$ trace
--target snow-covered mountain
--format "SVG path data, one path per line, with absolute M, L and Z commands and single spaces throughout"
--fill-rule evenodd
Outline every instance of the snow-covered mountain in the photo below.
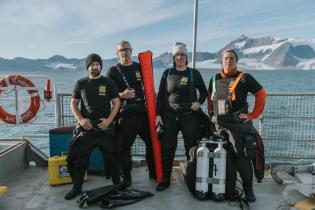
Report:
M 218 52 L 218 56 L 216 62 L 219 63 L 219 56 L 222 51 L 229 48 L 235 49 L 238 53 L 240 58 L 239 61 L 239 65 L 245 68 L 256 69 L 315 69 L 315 40 L 300 40 L 289 38 L 274 38 L 269 36 L 260 38 L 250 38 L 244 35 L 243 35 L 238 38 L 227 45 Z
M 217 52 L 212 53 L 208 52 L 196 52 L 196 64 L 197 68 L 209 68 L 216 69 L 221 68 L 220 61 L 221 52 L 226 49 L 235 49 L 239 55 L 239 67 L 243 69 L 261 69 L 265 70 L 272 69 L 302 69 L 304 70 L 315 69 L 315 39 L 305 40 L 301 40 L 289 38 L 275 38 L 270 36 L 258 38 L 252 38 L 242 35 L 228 44 Z M 47 59 L 28 59 L 20 57 L 12 59 L 4 59 L 0 57 L 0 71 L 4 70 L 11 71 L 31 71 L 80 70 L 85 70 L 85 58 L 79 59 L 74 58 L 70 59 L 57 55 Z M 153 59 L 153 65 L 157 68 L 166 68 L 172 66 L 172 53 L 166 52 Z M 103 59 L 103 68 L 106 69 L 118 62 L 117 58 Z M 137 61 L 137 57 L 134 55 L 133 60 Z M 191 62 L 191 52 L 189 55 L 189 59 Z
M 228 49 L 234 49 L 238 52 L 239 58 L 239 67 L 245 69 L 261 69 L 265 70 L 278 69 L 302 69 L 304 70 L 315 69 L 315 39 L 309 40 L 301 40 L 289 38 L 274 38 L 269 36 L 260 38 L 250 38 L 244 35 L 243 35 L 228 44 L 216 53 L 201 52 L 197 52 L 196 61 L 197 68 L 209 68 L 216 69 L 221 68 L 220 60 L 220 56 L 223 50 Z M 159 62 L 160 67 L 162 63 L 166 67 L 172 64 L 171 53 L 165 53 L 154 59 L 155 62 Z

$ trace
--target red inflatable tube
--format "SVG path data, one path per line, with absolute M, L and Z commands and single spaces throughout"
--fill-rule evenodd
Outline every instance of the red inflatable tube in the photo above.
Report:
M 150 51 L 145 51 L 147 52 L 139 53 L 138 57 L 140 62 L 142 72 L 143 82 L 145 94 L 147 108 L 149 124 L 151 138 L 154 156 L 155 165 L 157 181 L 159 183 L 161 183 L 163 179 L 162 161 L 161 156 L 161 146 L 157 136 L 155 124 L 156 114 L 156 105 L 155 94 L 153 74 L 152 59 L 152 52 Z

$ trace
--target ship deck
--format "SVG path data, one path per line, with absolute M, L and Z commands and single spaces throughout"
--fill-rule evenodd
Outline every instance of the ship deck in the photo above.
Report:
M 8 191 L 4 196 L 0 197 L 0 210 L 57 210 L 80 209 L 77 204 L 75 199 L 68 201 L 64 200 L 64 195 L 71 189 L 71 185 L 50 186 L 48 183 L 48 172 L 47 167 L 43 167 L 29 166 L 9 180 L 6 184 L 8 187 Z M 181 175 L 179 168 L 174 168 L 173 177 L 173 182 L 169 188 L 162 192 L 155 191 L 156 182 L 149 179 L 145 166 L 143 166 L 134 168 L 132 172 L 133 182 L 131 188 L 152 192 L 154 196 L 134 204 L 119 208 L 121 209 L 148 210 L 169 209 L 173 210 L 208 209 L 218 209 L 222 210 L 235 209 L 239 209 L 238 204 L 225 201 L 221 202 L 207 201 L 199 201 L 192 197 L 185 184 Z M 284 209 L 279 206 L 284 203 L 282 195 L 283 185 L 277 185 L 268 174 L 261 184 L 254 183 L 254 190 L 257 198 L 256 202 L 250 204 L 250 209 L 259 210 Z M 83 184 L 83 190 L 89 190 L 106 185 L 111 184 L 110 180 L 106 180 L 102 175 L 89 175 L 89 180 Z M 102 209 L 96 204 L 88 206 L 88 209 Z M 286 209 L 291 209 L 288 206 Z

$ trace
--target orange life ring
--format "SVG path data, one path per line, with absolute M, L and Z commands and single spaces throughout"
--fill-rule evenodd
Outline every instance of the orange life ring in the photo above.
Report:
M 26 91 L 29 93 L 30 97 L 30 102 L 29 107 L 25 112 L 21 114 L 21 118 L 22 123 L 25 123 L 29 121 L 36 116 L 37 112 L 39 111 L 40 105 L 40 97 L 38 92 L 39 91 L 35 89 L 35 85 L 28 79 L 22 76 L 18 75 L 11 75 L 0 80 L 0 87 L 7 87 L 10 85 L 25 87 L 34 87 L 34 89 L 28 90 Z M 3 108 L 0 104 L 0 119 L 5 122 L 11 124 L 16 124 L 16 115 L 9 113 L 3 109 Z M 0 89 L 0 96 L 2 91 Z

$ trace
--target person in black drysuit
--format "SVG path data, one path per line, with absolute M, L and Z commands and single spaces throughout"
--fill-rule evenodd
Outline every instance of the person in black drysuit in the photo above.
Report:
M 153 153 L 149 127 L 145 102 L 142 78 L 141 67 L 139 63 L 133 62 L 131 57 L 132 51 L 129 41 L 122 41 L 117 44 L 117 54 L 119 58 L 119 63 L 116 65 L 111 67 L 107 72 L 107 77 L 113 80 L 117 84 L 119 95 L 121 102 L 121 108 L 118 117 L 118 132 L 120 144 L 121 160 L 121 164 L 123 175 L 123 182 L 130 186 L 132 182 L 131 173 L 132 167 L 131 148 L 138 134 L 144 142 L 146 147 L 145 152 L 149 173 L 149 179 L 156 179 Z
M 238 57 L 236 51 L 229 49 L 222 52 L 221 59 L 221 63 L 223 68 L 221 72 L 217 74 L 210 80 L 208 92 L 208 111 L 211 118 L 212 122 L 216 123 L 218 129 L 227 129 L 229 134 L 229 148 L 227 151 L 232 163 L 227 165 L 233 165 L 227 169 L 227 174 L 232 182 L 227 184 L 231 188 L 235 188 L 237 172 L 238 171 L 242 180 L 246 200 L 253 203 L 256 199 L 253 189 L 252 181 L 253 177 L 253 170 L 252 161 L 254 164 L 255 174 L 259 183 L 263 179 L 264 165 L 263 144 L 259 135 L 252 123 L 252 120 L 256 119 L 262 114 L 264 107 L 266 98 L 266 94 L 262 86 L 249 74 L 238 71 L 237 66 Z M 248 107 L 247 98 L 248 92 L 252 93 L 255 98 L 255 104 L 252 112 L 248 112 Z M 227 196 L 231 198 L 234 196 L 230 194 Z
M 94 148 L 99 147 L 103 154 L 106 164 L 106 170 L 110 171 L 111 177 L 114 184 L 120 184 L 119 167 L 117 159 L 118 150 L 115 136 L 115 132 L 112 123 L 115 116 L 118 113 L 120 105 L 117 88 L 113 81 L 105 77 L 100 75 L 102 67 L 102 61 L 100 56 L 96 54 L 90 54 L 86 59 L 86 65 L 88 72 L 88 76 L 77 81 L 73 91 L 71 102 L 71 109 L 78 123 L 74 132 L 74 137 L 70 144 L 67 159 L 68 169 L 73 181 L 73 187 L 71 191 L 65 195 L 65 199 L 69 200 L 75 197 L 81 193 L 82 189 L 84 174 L 88 166 L 89 157 Z
M 177 136 L 180 130 L 183 136 L 187 160 L 189 159 L 189 149 L 197 145 L 197 141 L 200 135 L 200 106 L 205 100 L 207 96 L 207 90 L 203 80 L 199 71 L 188 67 L 188 52 L 184 43 L 176 42 L 173 51 L 173 68 L 165 70 L 161 78 L 157 100 L 157 108 L 156 125 L 163 125 L 165 130 L 162 142 L 161 141 L 162 153 L 163 180 L 156 188 L 157 191 L 162 191 L 169 187 L 173 161 L 177 145 Z M 199 97 L 197 96 L 196 89 L 199 93 Z

